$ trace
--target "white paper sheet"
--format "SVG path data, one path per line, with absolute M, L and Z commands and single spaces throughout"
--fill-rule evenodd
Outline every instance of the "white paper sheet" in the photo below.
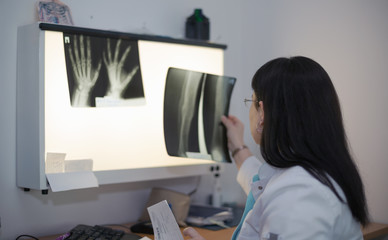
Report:
M 46 176 L 50 186 L 51 190 L 54 192 L 64 191 L 78 189 L 95 187 L 99 187 L 98 182 L 96 177 L 92 171 L 77 171 L 79 172 L 56 173 L 47 173 Z
M 166 200 L 165 200 L 158 203 L 147 208 L 152 223 L 155 239 L 156 240 L 182 240 L 184 239 L 175 218 Z
M 93 160 L 91 159 L 83 159 L 81 160 L 68 160 L 64 161 L 64 166 L 65 172 L 69 172 L 86 171 L 92 171 L 93 169 Z
M 64 153 L 54 153 L 48 152 L 46 155 L 46 159 L 45 172 L 48 173 L 57 173 L 64 172 L 64 165 L 66 154 Z

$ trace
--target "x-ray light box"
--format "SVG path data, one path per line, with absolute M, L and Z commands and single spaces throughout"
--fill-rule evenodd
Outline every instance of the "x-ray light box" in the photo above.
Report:
M 227 112 L 228 103 L 234 82 L 233 77 L 224 85 L 219 83 L 220 78 L 211 80 L 211 76 L 221 77 L 223 73 L 223 59 L 224 45 L 183 44 L 172 39 L 167 41 L 120 33 L 69 27 L 52 27 L 48 24 L 35 24 L 19 27 L 18 36 L 17 138 L 17 151 L 18 187 L 37 189 L 47 189 L 46 175 L 49 154 L 63 154 L 65 161 L 92 160 L 92 171 L 96 174 L 99 184 L 128 182 L 205 174 L 209 171 L 209 166 L 216 165 L 220 162 L 230 161 L 224 150 L 218 151 L 215 158 L 213 153 L 184 155 L 172 154 L 166 142 L 165 131 L 173 132 L 167 120 L 174 110 L 171 106 L 176 96 L 191 94 L 188 89 L 173 89 L 180 84 L 170 82 L 170 88 L 166 90 L 168 75 L 174 71 L 197 72 L 209 76 L 208 83 L 214 83 L 207 90 L 224 92 L 217 101 L 227 100 L 223 108 L 219 108 L 219 114 Z M 212 136 L 222 138 L 222 130 L 218 130 Z M 217 124 L 213 115 L 212 124 Z M 212 96 L 208 93 L 201 96 Z M 168 133 L 169 139 L 174 136 Z M 205 78 L 202 76 L 201 85 Z

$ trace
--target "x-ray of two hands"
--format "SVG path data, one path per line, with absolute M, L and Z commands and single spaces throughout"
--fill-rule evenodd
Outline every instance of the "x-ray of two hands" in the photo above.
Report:
M 110 40 L 107 41 L 107 51 L 103 51 L 103 60 L 100 59 L 94 67 L 92 63 L 90 37 L 85 37 L 86 41 L 81 34 L 78 39 L 75 36 L 73 48 L 69 48 L 69 55 L 72 67 L 74 72 L 75 84 L 72 100 L 72 106 L 83 107 L 90 106 L 90 96 L 91 92 L 94 87 L 100 72 L 101 67 L 103 62 L 108 74 L 108 89 L 105 96 L 116 98 L 121 98 L 124 92 L 138 70 L 140 66 L 135 66 L 129 73 L 123 67 L 132 47 L 128 46 L 120 58 L 119 53 L 121 43 L 121 39 L 119 39 L 112 55 Z

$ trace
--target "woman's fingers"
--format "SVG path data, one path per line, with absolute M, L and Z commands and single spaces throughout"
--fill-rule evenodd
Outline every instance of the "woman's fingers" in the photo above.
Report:
M 229 117 L 223 116 L 221 118 L 222 123 L 224 124 L 226 128 L 229 128 L 232 124 L 232 122 L 227 118 Z
M 183 235 L 186 236 L 190 237 L 190 239 L 188 240 L 205 240 L 196 230 L 191 227 L 190 227 L 183 229 Z

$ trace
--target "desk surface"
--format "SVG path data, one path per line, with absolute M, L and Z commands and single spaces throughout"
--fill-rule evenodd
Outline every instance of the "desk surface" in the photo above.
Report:
M 196 228 L 194 227 L 204 238 L 210 240 L 215 239 L 226 240 L 230 239 L 234 231 L 235 227 L 227 229 L 224 229 L 216 231 L 200 228 Z M 40 240 L 54 240 L 61 235 L 55 235 L 53 236 L 39 237 Z M 151 239 L 154 239 L 154 235 L 148 234 L 141 234 L 137 233 L 135 234 L 139 235 L 143 237 L 146 236 Z M 117 226 L 114 226 L 111 228 L 123 230 L 127 232 L 129 232 L 130 231 L 126 228 Z M 129 227 L 133 224 L 125 224 L 123 226 Z M 182 232 L 183 228 L 181 228 Z M 184 238 L 187 239 L 189 238 Z
M 362 229 L 364 238 L 366 240 L 370 240 L 374 238 L 388 234 L 388 224 L 374 223 L 370 223 L 368 226 Z M 195 228 L 204 238 L 209 240 L 214 239 L 226 240 L 230 239 L 232 235 L 235 228 L 224 229 L 216 231 L 204 229 L 202 228 Z M 41 240 L 54 240 L 60 235 L 56 235 L 54 236 L 50 236 L 39 238 Z M 153 235 L 145 234 L 139 234 L 137 235 L 145 236 L 150 237 L 148 238 L 154 239 Z M 130 227 L 132 225 L 130 224 L 125 224 L 124 226 Z M 112 227 L 124 230 L 126 230 L 124 228 L 116 227 Z
M 388 224 L 372 223 L 369 224 L 369 225 L 362 229 L 364 240 L 371 240 L 377 237 L 382 236 L 388 234 Z M 214 239 L 218 239 L 227 240 L 231 239 L 231 237 L 234 231 L 235 227 L 234 228 L 224 229 L 216 231 L 209 230 L 200 228 L 195 228 L 204 238 L 209 240 Z M 153 235 L 143 235 L 153 239 Z
M 231 237 L 234 231 L 235 227 L 226 229 L 223 229 L 215 231 L 202 228 L 197 228 L 193 227 L 206 239 L 209 240 L 218 239 L 223 240 L 227 240 L 231 239 Z M 154 235 L 144 234 L 140 234 L 138 235 L 150 237 L 150 239 L 154 239 Z M 184 239 L 188 239 L 188 237 L 184 237 Z M 180 229 L 183 230 L 183 228 Z
M 364 240 L 370 240 L 377 237 L 381 236 L 388 235 L 388 224 L 372 223 L 371 223 L 364 228 L 363 227 L 363 232 Z

